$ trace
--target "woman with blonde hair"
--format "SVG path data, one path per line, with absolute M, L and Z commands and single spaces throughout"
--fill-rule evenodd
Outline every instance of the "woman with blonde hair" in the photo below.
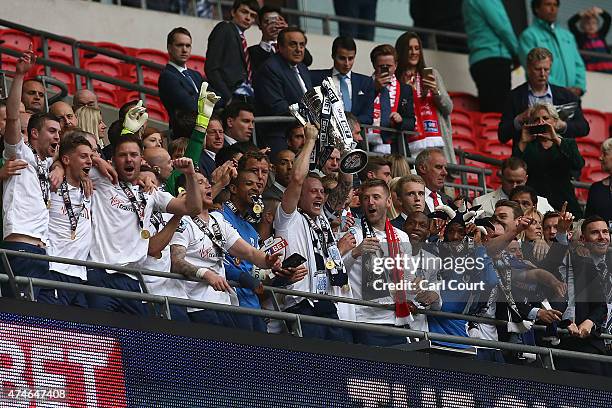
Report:
M 550 247 L 544 239 L 542 224 L 544 216 L 536 208 L 532 207 L 525 211 L 524 216 L 532 220 L 528 228 L 519 234 L 518 237 L 521 242 L 521 248 L 525 259 L 537 264 L 543 260 L 547 254 Z
M 410 175 L 411 173 L 409 164 L 405 157 L 399 154 L 395 153 L 387 156 L 386 158 L 391 162 L 391 177 L 394 178 L 404 177 Z
M 582 215 L 582 210 L 575 195 L 571 179 L 579 174 L 584 164 L 584 160 L 580 154 L 575 139 L 560 137 L 555 130 L 560 119 L 555 107 L 547 103 L 539 103 L 532 106 L 528 113 L 529 122 L 522 127 L 520 141 L 513 146 L 513 156 L 523 159 L 529 170 L 527 185 L 533 188 L 539 196 L 546 197 L 551 205 L 556 209 L 560 209 L 564 202 L 568 202 L 567 209 L 579 219 Z
M 74 113 L 78 119 L 79 128 L 94 135 L 98 142 L 99 147 L 101 148 L 109 144 L 108 138 L 106 132 L 107 127 L 103 120 L 101 110 L 98 108 L 87 106 L 83 106 Z

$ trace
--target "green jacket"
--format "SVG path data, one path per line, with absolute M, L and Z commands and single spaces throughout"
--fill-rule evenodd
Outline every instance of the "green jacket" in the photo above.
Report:
M 573 35 L 567 30 L 560 27 L 558 23 L 554 23 L 554 28 L 549 24 L 541 19 L 535 18 L 533 24 L 529 27 L 521 34 L 519 42 L 519 56 L 521 60 L 521 64 L 526 68 L 526 57 L 530 50 L 536 47 L 542 47 L 547 49 L 553 54 L 553 62 L 550 73 L 549 82 L 555 85 L 565 87 L 577 87 L 586 92 L 586 73 L 584 64 Z
M 468 46 L 470 51 L 469 60 L 470 65 L 485 59 L 492 58 L 504 58 L 511 59 L 518 54 L 518 41 L 510 21 L 501 0 L 463 0 L 463 11 L 465 28 L 468 38 Z
M 193 161 L 195 167 L 197 167 L 199 162 L 201 153 L 203 148 L 205 133 L 201 132 L 194 128 L 187 146 L 185 152 L 184 157 L 191 158 Z M 175 196 L 177 195 L 176 182 L 178 178 L 182 173 L 176 170 L 173 170 L 165 185 L 165 191 L 166 191 Z

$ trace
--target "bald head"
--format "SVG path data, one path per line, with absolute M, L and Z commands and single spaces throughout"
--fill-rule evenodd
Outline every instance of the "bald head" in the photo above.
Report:
M 78 126 L 78 120 L 74 113 L 72 107 L 68 104 L 62 101 L 58 101 L 51 105 L 49 109 L 50 112 L 59 118 L 60 125 L 62 130 L 68 127 L 73 127 Z
M 164 148 L 158 147 L 149 147 L 144 150 L 143 159 L 150 165 L 154 172 L 157 176 L 162 182 L 167 180 L 172 172 L 173 168 L 171 158 L 169 154 Z
M 98 100 L 96 95 L 92 91 L 85 89 L 81 89 L 76 92 L 73 98 L 73 110 L 75 111 L 79 108 L 83 106 L 88 106 L 98 108 Z
M 21 100 L 23 103 L 27 111 L 31 113 L 43 112 L 45 109 L 45 89 L 40 81 L 32 79 L 33 80 L 27 80 L 23 83 Z

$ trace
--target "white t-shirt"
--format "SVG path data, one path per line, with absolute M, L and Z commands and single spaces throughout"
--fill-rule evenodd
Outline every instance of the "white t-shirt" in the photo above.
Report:
M 217 272 L 220 276 L 225 277 L 224 260 L 224 254 L 219 252 L 208 236 L 204 234 L 195 222 L 189 217 L 183 217 L 179 226 L 169 245 L 179 245 L 186 248 L 185 260 L 198 268 L 207 268 Z M 217 291 L 205 282 L 184 281 L 184 285 L 188 299 L 223 304 L 232 304 L 228 292 Z M 227 222 L 220 212 L 209 213 L 209 226 L 216 221 L 223 238 L 223 248 L 228 251 L 240 237 L 239 233 Z M 188 312 L 198 311 L 198 308 L 188 308 Z
M 26 162 L 29 166 L 20 171 L 20 175 L 8 178 L 3 184 L 3 239 L 12 234 L 20 234 L 40 239 L 43 243 L 48 244 L 48 233 L 49 213 L 43 198 L 37 171 L 37 159 L 30 147 L 26 145 L 22 139 L 15 145 L 5 144 L 4 159 L 15 158 Z M 52 158 L 42 159 L 42 165 L 48 170 L 54 162 Z
M 91 199 L 86 197 L 81 188 L 68 185 L 68 191 L 73 212 L 78 221 L 75 240 L 71 240 L 71 225 L 60 190 L 51 193 L 49 215 L 49 246 L 47 251 L 48 255 L 85 261 L 88 257 L 92 239 L 91 212 Z M 85 280 L 87 279 L 86 267 L 60 263 L 50 262 L 49 270 L 58 272 Z
M 285 251 L 288 257 L 295 253 L 298 253 L 307 259 L 304 265 L 309 271 L 307 275 L 300 281 L 287 286 L 288 289 L 312 293 L 316 292 L 314 287 L 313 289 L 314 280 L 317 270 L 312 238 L 310 225 L 303 215 L 299 213 L 297 209 L 292 214 L 286 214 L 283 210 L 280 204 L 277 209 L 273 225 L 277 236 L 281 236 L 287 241 L 288 245 Z M 293 296 L 286 296 L 284 305 L 279 306 L 284 310 L 302 301 L 305 298 Z M 328 289 L 328 294 L 333 295 L 328 279 L 327 287 Z
M 148 252 L 148 239 L 141 238 L 141 229 L 138 222 L 139 218 L 134 210 L 130 201 L 119 185 L 114 185 L 95 169 L 91 169 L 90 176 L 95 185 L 92 203 L 92 217 L 93 237 L 89 259 L 96 262 L 125 266 L 132 264 L 137 265 L 145 260 Z M 174 197 L 170 194 L 156 189 L 152 194 L 144 193 L 146 201 L 143 224 L 144 228 L 150 231 L 152 227 L 150 219 L 153 210 L 165 212 L 168 204 Z M 136 198 L 140 203 L 139 186 L 129 185 Z M 106 270 L 111 274 L 115 271 Z M 132 275 L 126 275 L 135 279 Z
M 184 281 L 176 279 L 172 279 L 148 275 L 143 275 L 144 280 L 150 293 L 162 296 L 176 297 L 186 299 L 188 298 L 185 290 Z M 171 272 L 171 264 L 170 245 L 167 245 L 161 252 L 161 257 L 158 259 L 154 257 L 147 255 L 146 259 L 139 265 L 144 269 L 163 272 Z M 151 227 L 149 230 L 153 237 L 163 229 L 164 225 L 151 222 Z M 165 223 L 172 217 L 172 214 L 163 213 L 162 217 Z
M 442 265 L 442 260 L 438 257 L 423 249 L 421 249 L 418 254 L 412 257 L 417 262 L 419 262 L 419 267 L 422 273 L 422 278 L 431 284 L 441 283 L 438 273 Z M 410 323 L 410 328 L 415 330 L 424 331 L 429 331 L 427 319 L 427 315 L 423 314 L 414 314 L 413 317 L 414 321 Z M 440 310 L 442 303 L 439 287 L 435 286 L 434 292 L 438 293 L 438 300 L 427 307 L 432 310 Z M 412 301 L 417 305 L 422 306 L 416 300 L 416 292 L 409 292 L 407 295 L 408 300 Z M 418 272 L 416 276 L 420 276 Z
M 392 310 L 355 305 L 356 322 L 395 325 L 395 312 Z M 363 299 L 362 294 L 362 256 L 356 259 L 352 257 L 350 250 L 343 258 L 344 262 L 349 274 L 349 278 L 355 299 Z M 401 253 L 411 254 L 411 247 L 409 237 L 402 231 L 394 227 L 395 232 L 401 247 Z M 374 233 L 380 242 L 385 254 L 387 254 L 386 237 L 385 231 L 380 231 L 374 228 Z M 394 304 L 393 297 L 389 296 L 378 299 L 373 299 L 372 301 L 383 304 Z M 363 233 L 361 228 L 355 228 L 355 233 L 356 245 L 359 245 L 363 240 Z M 407 278 L 408 271 L 405 271 L 405 277 Z

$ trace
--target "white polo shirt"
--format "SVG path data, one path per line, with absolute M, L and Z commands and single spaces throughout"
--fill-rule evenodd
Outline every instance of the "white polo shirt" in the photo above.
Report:
M 209 268 L 225 278 L 225 270 L 223 265 L 224 253 L 220 253 L 208 236 L 202 232 L 198 226 L 191 218 L 186 216 L 182 220 L 169 245 L 179 245 L 186 248 L 185 260 L 198 268 Z M 185 290 L 188 299 L 223 304 L 231 304 L 230 295 L 226 292 L 216 290 L 205 282 L 184 281 Z M 223 248 L 228 251 L 240 237 L 239 233 L 227 222 L 220 212 L 209 213 L 209 226 L 216 221 L 223 238 Z M 200 310 L 199 308 L 188 308 L 188 313 Z
M 20 234 L 40 239 L 43 243 L 48 244 L 48 235 L 49 213 L 44 200 L 37 172 L 37 159 L 30 147 L 26 145 L 22 139 L 15 145 L 6 144 L 3 156 L 5 160 L 15 158 L 26 162 L 29 166 L 20 171 L 20 175 L 8 178 L 3 184 L 3 239 L 12 234 Z M 42 165 L 48 170 L 54 162 L 52 158 L 42 159 Z
M 145 260 L 148 252 L 148 239 L 141 238 L 141 229 L 138 222 L 139 218 L 130 201 L 119 185 L 114 185 L 106 178 L 101 176 L 97 169 L 91 169 L 90 176 L 95 185 L 92 203 L 92 218 L 93 236 L 89 259 L 96 262 L 125 266 L 136 266 Z M 168 203 L 174 198 L 171 194 L 157 190 L 150 194 L 144 193 L 146 204 L 144 211 L 144 228 L 150 230 L 151 226 L 150 219 L 153 210 L 165 212 Z M 139 186 L 128 184 L 136 199 L 140 202 Z M 108 274 L 116 272 L 107 269 Z M 132 275 L 126 275 L 135 279 Z
M 88 257 L 92 240 L 91 207 L 91 198 L 86 198 L 82 188 L 68 185 L 68 192 L 72 209 L 78 221 L 75 239 L 71 239 L 71 225 L 60 189 L 56 192 L 52 192 L 50 198 L 51 205 L 49 211 L 49 245 L 47 251 L 48 255 L 86 261 Z M 87 279 L 86 267 L 53 262 L 50 262 L 49 269 L 54 271 L 85 280 Z

